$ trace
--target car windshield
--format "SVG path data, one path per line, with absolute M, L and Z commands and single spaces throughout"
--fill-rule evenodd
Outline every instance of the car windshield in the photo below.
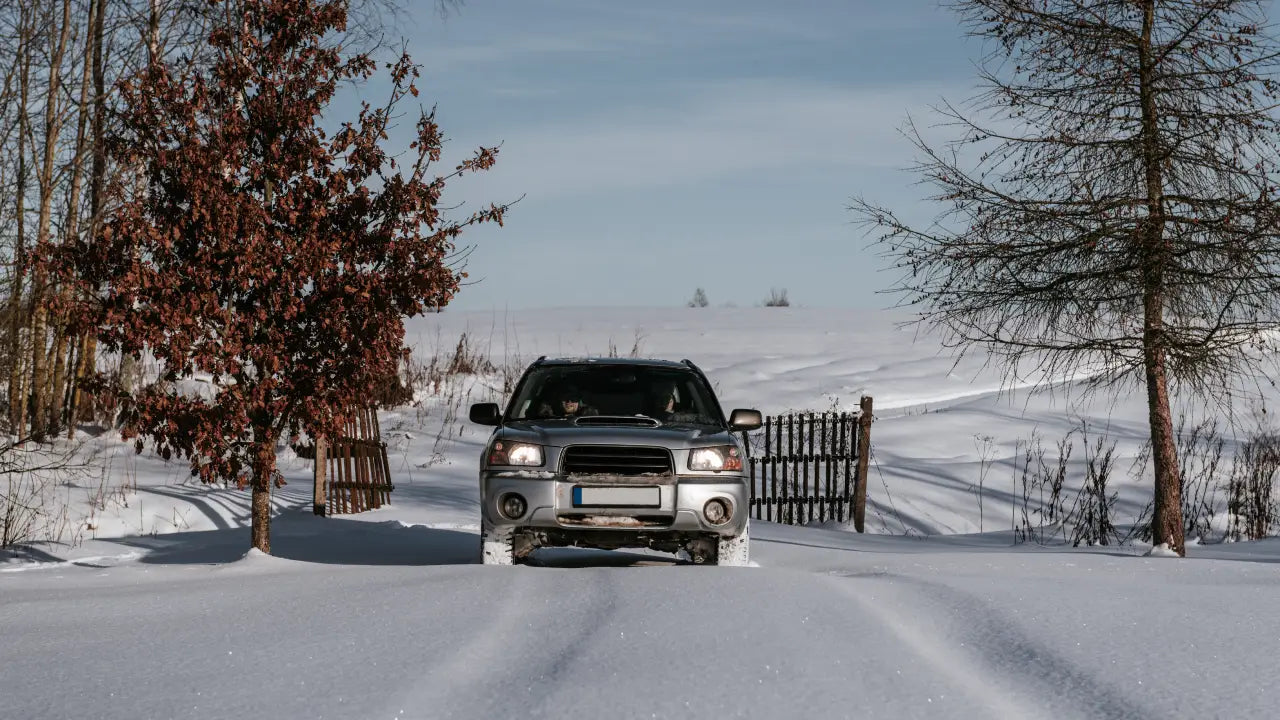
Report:
M 666 424 L 721 424 L 722 413 L 710 390 L 695 372 L 680 368 L 628 365 L 583 364 L 541 366 L 531 370 L 510 405 L 510 419 L 564 418 L 593 415 L 606 416 L 641 416 L 655 419 Z

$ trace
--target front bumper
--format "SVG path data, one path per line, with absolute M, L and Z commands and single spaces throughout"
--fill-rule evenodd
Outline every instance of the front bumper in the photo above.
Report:
M 480 475 L 482 513 L 486 524 L 495 530 L 516 529 L 598 532 L 641 532 L 647 535 L 662 534 L 736 536 L 743 532 L 748 522 L 749 497 L 746 478 L 739 475 L 679 475 L 657 480 L 618 477 L 607 479 L 568 476 L 546 472 L 484 471 Z M 658 507 L 644 508 L 574 507 L 572 490 L 577 487 L 622 487 L 634 486 L 658 487 L 660 494 Z M 714 526 L 704 516 L 704 507 L 711 499 L 722 499 L 731 509 L 730 521 Z M 525 514 L 515 519 L 508 518 L 499 509 L 500 502 L 510 493 L 518 494 L 526 500 Z

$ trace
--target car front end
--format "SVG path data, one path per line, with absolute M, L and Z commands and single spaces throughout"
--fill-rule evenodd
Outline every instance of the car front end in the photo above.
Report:
M 705 540 L 742 535 L 748 521 L 749 493 L 740 446 L 725 432 L 696 444 L 683 438 L 689 432 L 667 432 L 664 442 L 649 444 L 627 431 L 574 438 L 571 445 L 543 444 L 529 440 L 545 439 L 547 432 L 521 432 L 516 428 L 507 428 L 492 439 L 483 459 L 480 480 L 484 524 L 501 533 L 512 533 L 517 553 L 539 546 L 571 546 L 604 548 L 645 547 L 674 552 L 685 548 L 696 561 L 706 556 Z

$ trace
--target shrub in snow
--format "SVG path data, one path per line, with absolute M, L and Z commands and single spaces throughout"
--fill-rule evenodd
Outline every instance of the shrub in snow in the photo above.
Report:
M 1072 537 L 1072 546 L 1087 545 L 1107 545 L 1119 542 L 1119 534 L 1112 520 L 1117 495 L 1108 488 L 1110 476 L 1114 466 L 1115 440 L 1106 445 L 1107 436 L 1103 435 L 1096 438 L 1092 445 L 1085 443 L 1086 461 L 1086 480 L 1078 496 L 1068 521 L 1073 526 Z
M 71 486 L 86 469 L 83 459 L 77 457 L 77 447 L 58 444 L 15 443 L 7 442 L 0 446 L 0 548 L 30 541 L 62 542 L 68 533 L 77 534 L 58 488 Z
M 1216 511 L 1218 491 L 1221 485 L 1218 475 L 1223 456 L 1225 442 L 1219 431 L 1219 422 L 1216 417 L 1205 420 L 1187 429 L 1188 422 L 1184 414 L 1179 420 L 1176 432 L 1180 470 L 1181 493 L 1184 523 L 1188 538 L 1203 541 L 1210 536 Z
M 1064 500 L 1063 489 L 1073 445 L 1069 433 L 1057 443 L 1057 457 L 1052 467 L 1047 461 L 1047 452 L 1038 433 L 1033 431 L 1029 440 L 1017 442 L 1015 452 L 1015 466 L 1022 496 L 1015 499 L 1015 512 L 1020 512 L 1020 517 L 1015 521 L 1013 530 L 1016 543 L 1031 540 L 1041 544 L 1047 541 L 1046 530 L 1055 533 L 1061 529 L 1064 516 Z M 1020 466 L 1016 458 L 1019 454 L 1023 457 Z
M 1280 440 L 1268 429 L 1260 425 L 1250 430 L 1233 455 L 1225 453 L 1226 440 L 1222 436 L 1218 419 L 1213 417 L 1192 426 L 1184 417 L 1180 417 L 1176 432 L 1185 528 L 1189 538 L 1203 542 L 1214 539 L 1236 541 L 1259 539 L 1274 534 L 1277 529 L 1277 510 L 1273 492 L 1275 478 L 1280 467 Z M 1132 538 L 1144 542 L 1153 542 L 1150 524 L 1154 503 L 1149 501 L 1137 518 L 1126 541 Z M 1145 472 L 1149 458 L 1149 444 L 1136 458 L 1134 474 L 1140 475 Z
M 1228 537 L 1234 540 L 1256 540 L 1270 535 L 1276 529 L 1277 507 L 1274 497 L 1275 478 L 1280 469 L 1280 437 L 1273 435 L 1259 435 L 1252 438 L 1243 445 L 1236 459 L 1236 464 L 1227 488 L 1229 522 Z

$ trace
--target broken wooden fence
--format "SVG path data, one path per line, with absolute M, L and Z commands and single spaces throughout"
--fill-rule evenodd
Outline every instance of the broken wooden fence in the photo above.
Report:
M 852 519 L 857 532 L 864 532 L 867 470 L 872 414 L 872 397 L 863 396 L 859 412 L 796 413 L 766 417 L 762 428 L 746 434 L 751 488 L 750 510 L 753 518 L 794 525 Z
M 344 428 L 342 435 L 331 440 L 321 437 L 315 441 L 314 510 L 316 515 L 357 513 L 378 508 L 390 501 L 390 492 L 394 489 L 391 480 L 386 445 L 381 439 L 376 407 L 358 409 Z

